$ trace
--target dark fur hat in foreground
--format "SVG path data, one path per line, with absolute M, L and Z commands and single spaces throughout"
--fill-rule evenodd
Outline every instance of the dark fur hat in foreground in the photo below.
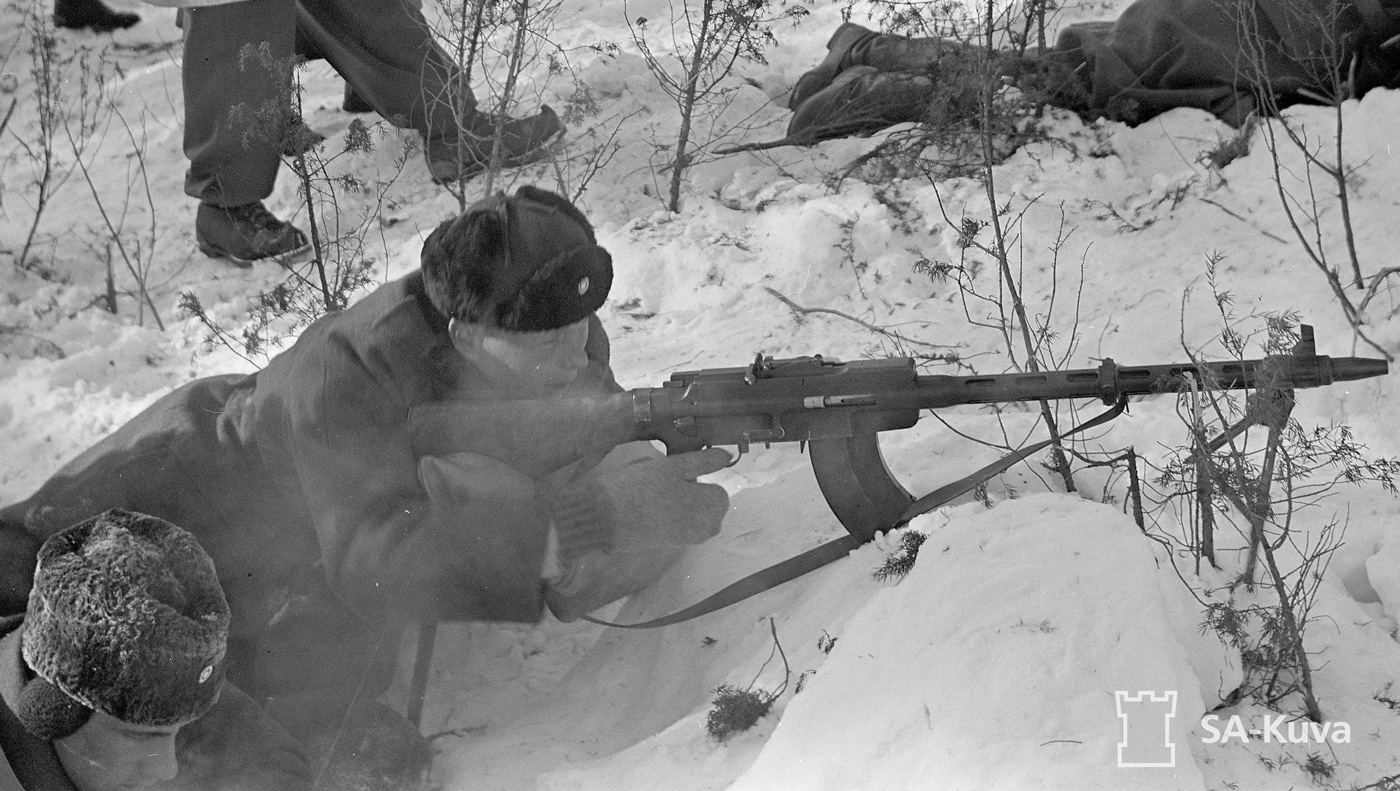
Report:
M 557 329 L 584 319 L 602 305 L 610 289 L 613 275 L 611 257 L 604 248 L 597 246 L 593 228 L 581 212 L 565 198 L 542 189 L 522 185 L 511 197 L 501 192 L 477 202 L 457 218 L 441 223 L 425 241 L 420 259 L 426 292 L 437 310 L 449 318 L 518 331 L 540 331 Z
M 29 732 L 53 740 L 73 733 L 95 709 L 135 726 L 171 726 L 198 718 L 216 702 L 223 681 L 229 610 L 211 560 L 189 532 L 156 517 L 114 509 L 51 536 L 41 548 L 23 627 L 22 654 L 35 676 L 21 691 L 14 711 Z

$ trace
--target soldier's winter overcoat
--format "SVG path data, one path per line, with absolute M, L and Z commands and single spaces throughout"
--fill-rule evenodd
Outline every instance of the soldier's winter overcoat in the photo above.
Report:
M 322 317 L 257 374 L 203 378 L 176 389 L 61 469 L 31 498 L 0 511 L 0 537 L 7 546 L 33 542 L 112 506 L 160 516 L 192 532 L 214 561 L 231 608 L 229 678 L 259 692 L 318 685 L 333 677 L 360 680 L 368 654 L 324 645 L 357 641 L 365 651 L 385 642 L 376 629 L 417 619 L 536 620 L 542 614 L 548 521 L 544 508 L 511 469 L 480 459 L 459 497 L 431 496 L 419 472 L 424 453 L 414 437 L 413 410 L 416 405 L 454 401 L 466 364 L 450 345 L 446 319 L 428 301 L 419 272 L 381 287 L 348 309 Z M 570 390 L 576 394 L 618 391 L 608 364 L 608 341 L 596 317 L 590 317 L 589 366 Z M 27 582 L 13 570 L 0 589 L 12 612 L 22 609 Z
M 1331 94 L 1334 80 L 1353 80 L 1350 90 L 1357 96 L 1374 87 L 1400 85 L 1400 47 L 1382 45 L 1400 31 L 1400 8 L 1388 0 L 1135 0 L 1115 21 L 1072 24 L 1060 33 L 1054 50 L 1045 57 L 1078 74 L 1083 94 L 1063 97 L 1065 104 L 1095 116 L 1138 123 L 1172 108 L 1190 107 L 1208 110 L 1236 127 L 1258 109 L 1259 96 L 1267 94 L 1284 106 Z

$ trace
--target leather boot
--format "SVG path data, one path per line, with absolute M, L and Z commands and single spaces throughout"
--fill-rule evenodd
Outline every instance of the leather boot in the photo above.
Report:
M 497 117 L 473 110 L 460 131 L 447 135 L 427 138 L 424 155 L 433 181 L 439 184 L 469 179 L 486 170 L 490 163 L 497 129 Z M 501 127 L 500 165 L 507 168 L 518 167 L 546 158 L 563 138 L 566 128 L 552 109 L 544 104 L 537 115 L 516 119 L 507 119 Z
M 277 218 L 260 201 L 234 207 L 221 207 L 205 203 L 200 204 L 196 217 L 196 239 L 199 249 L 208 256 L 226 259 L 241 268 L 249 268 L 254 261 L 270 258 L 286 266 L 312 249 L 305 234 L 294 226 Z
M 871 66 L 852 66 L 842 71 L 826 88 L 807 98 L 795 112 L 787 130 L 788 137 L 798 144 L 812 144 L 820 141 L 873 132 L 900 123 L 925 120 L 935 88 L 933 81 L 926 73 L 908 72 L 883 72 Z
M 853 64 L 851 54 L 854 47 L 879 35 L 875 32 L 854 23 L 847 22 L 838 27 L 827 43 L 827 54 L 823 61 L 813 69 L 803 74 L 792 89 L 788 98 L 787 107 L 795 111 L 806 99 L 829 86 L 839 73 Z
M 941 58 L 954 51 L 961 52 L 972 46 L 961 42 L 932 38 L 911 38 L 903 36 L 879 34 L 854 23 L 846 23 L 839 27 L 828 43 L 828 54 L 821 64 L 801 77 L 791 92 L 788 105 L 789 109 L 796 110 L 806 99 L 829 86 L 838 74 L 853 66 L 869 66 L 881 71 L 925 71 L 935 68 Z
M 96 32 L 109 32 L 130 27 L 140 21 L 138 14 L 116 11 L 106 6 L 99 0 L 57 0 L 53 14 L 54 26 L 72 29 L 90 29 Z

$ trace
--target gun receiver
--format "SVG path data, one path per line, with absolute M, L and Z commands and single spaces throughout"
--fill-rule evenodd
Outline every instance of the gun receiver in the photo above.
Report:
M 741 454 L 755 443 L 796 442 L 808 444 L 818 485 L 835 515 L 852 534 L 864 538 L 897 525 L 915 498 L 894 478 L 879 450 L 878 432 L 912 427 L 924 409 L 1033 400 L 1097 398 L 1110 405 L 1128 397 L 1175 393 L 1197 386 L 1216 389 L 1293 389 L 1318 387 L 1388 374 L 1386 360 L 1317 356 L 1312 327 L 1301 325 L 1299 341 L 1291 353 L 1239 361 L 1122 366 L 1107 358 L 1097 368 L 974 376 L 918 375 L 912 358 L 891 358 L 842 362 L 817 356 L 783 359 L 759 356 L 750 366 L 676 372 L 660 387 L 635 389 L 603 398 L 466 405 L 470 420 L 462 422 L 463 407 L 414 407 L 415 444 L 428 453 L 436 447 L 485 453 L 537 476 L 629 440 L 660 440 L 672 454 L 716 446 L 737 446 Z

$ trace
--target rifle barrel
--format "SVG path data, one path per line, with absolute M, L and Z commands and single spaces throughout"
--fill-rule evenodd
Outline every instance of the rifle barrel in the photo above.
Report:
M 1379 376 L 1388 375 L 1388 363 L 1385 359 L 1363 358 L 1332 358 L 1332 365 L 1333 381 L 1352 381 Z
M 917 377 L 917 392 L 910 394 L 910 403 L 892 403 L 883 399 L 884 406 L 914 406 L 925 409 L 958 405 L 1046 399 L 1099 398 L 1109 405 L 1124 396 L 1177 393 L 1195 386 L 1205 389 L 1308 388 L 1388 374 L 1388 363 L 1381 359 L 1359 358 L 1336 358 L 1314 355 L 1302 357 L 1285 354 L 1250 360 L 1137 366 L 1121 366 L 1106 358 L 1098 368 L 1015 373 L 967 377 L 934 375 Z

